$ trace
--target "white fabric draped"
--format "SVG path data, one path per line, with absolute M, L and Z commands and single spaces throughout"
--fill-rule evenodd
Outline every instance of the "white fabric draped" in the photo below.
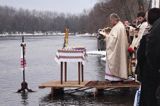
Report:
M 106 50 L 107 54 L 106 57 L 107 55 L 106 62 L 106 73 L 105 78 L 109 80 L 119 80 L 119 78 L 126 79 L 128 78 L 127 63 L 127 55 L 128 51 L 127 53 L 128 45 L 127 36 L 125 27 L 122 22 L 119 21 L 112 29 L 108 36 L 106 36 Z

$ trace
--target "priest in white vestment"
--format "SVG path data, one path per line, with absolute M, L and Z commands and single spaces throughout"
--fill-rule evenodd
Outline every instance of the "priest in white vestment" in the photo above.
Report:
M 126 31 L 124 24 L 120 21 L 120 19 L 118 15 L 114 13 L 113 12 L 110 16 L 110 20 L 111 22 L 112 28 L 109 34 L 106 34 L 106 64 L 106 68 L 105 79 L 111 81 L 120 81 L 128 78 L 127 61 L 127 57 L 128 53 L 127 51 L 128 47 L 128 43 Z

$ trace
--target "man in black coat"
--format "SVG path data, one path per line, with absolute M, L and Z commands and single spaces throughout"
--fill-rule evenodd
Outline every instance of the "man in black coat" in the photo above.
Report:
M 160 80 L 160 9 L 156 8 L 154 8 L 150 10 L 149 9 L 147 21 L 151 26 L 151 28 L 146 35 L 143 36 L 140 42 L 140 45 L 137 52 L 137 62 L 136 72 L 138 75 L 138 79 L 141 83 L 141 89 L 140 102 L 140 106 L 160 106 L 160 104 L 158 104 L 159 100 Z

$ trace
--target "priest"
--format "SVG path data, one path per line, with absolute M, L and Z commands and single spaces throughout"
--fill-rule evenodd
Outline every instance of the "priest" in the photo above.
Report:
M 111 81 L 120 81 L 124 80 L 128 78 L 127 61 L 127 55 L 128 44 L 126 30 L 124 24 L 120 21 L 120 17 L 115 13 L 112 13 L 110 16 L 110 20 L 112 28 L 109 34 L 106 34 L 106 66 L 105 79 Z

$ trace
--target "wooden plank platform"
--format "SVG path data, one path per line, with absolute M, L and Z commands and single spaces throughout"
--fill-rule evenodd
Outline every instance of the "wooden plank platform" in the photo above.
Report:
M 78 81 L 70 81 L 64 82 L 62 85 L 60 81 L 48 81 L 50 82 L 43 83 L 38 87 L 41 88 L 72 88 L 83 87 L 87 87 L 99 89 L 114 88 L 126 88 L 124 87 L 133 88 L 137 88 L 141 85 L 137 82 L 133 81 L 115 82 L 99 81 L 86 81 L 82 82 L 79 84 L 78 85 Z
M 141 85 L 137 82 L 133 81 L 128 81 L 118 82 L 114 82 L 100 81 L 92 81 L 88 82 L 85 86 L 87 87 L 91 87 L 99 89 L 114 88 L 137 88 Z
M 76 87 L 85 87 L 85 85 L 90 81 L 85 81 L 80 83 L 79 85 L 78 82 L 79 81 L 71 81 L 63 82 L 63 83 L 62 85 L 60 81 L 48 81 L 50 82 L 43 83 L 38 87 L 41 88 L 69 88 L 73 87 L 71 88 Z

